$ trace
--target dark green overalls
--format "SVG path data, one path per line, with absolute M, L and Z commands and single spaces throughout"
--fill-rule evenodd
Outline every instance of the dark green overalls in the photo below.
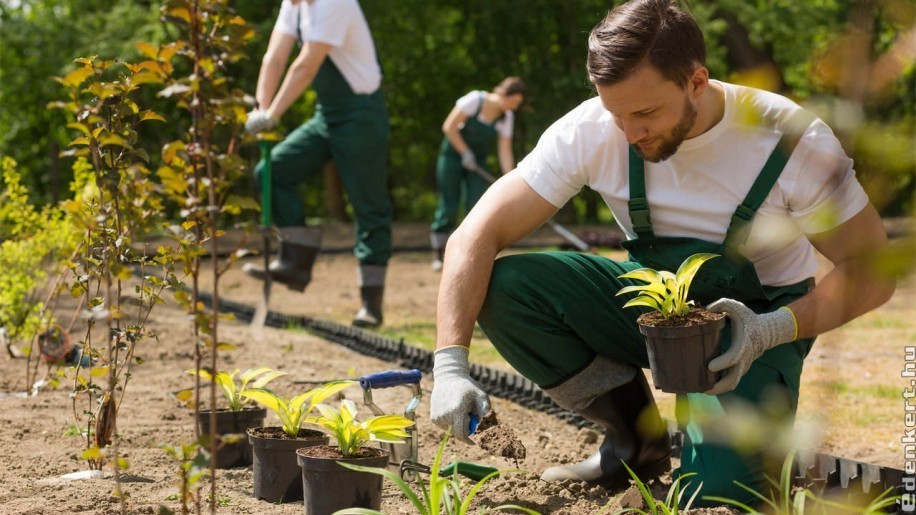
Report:
M 641 368 L 648 368 L 647 348 L 634 320 L 647 309 L 622 307 L 632 296 L 614 296 L 622 287 L 642 282 L 617 278 L 623 273 L 645 266 L 674 272 L 687 256 L 702 251 L 721 255 L 702 267 L 691 287 L 691 298 L 704 305 L 724 297 L 739 300 L 758 313 L 773 311 L 810 291 L 814 279 L 783 287 L 762 286 L 752 263 L 736 252 L 755 213 L 778 178 L 795 143 L 783 140 L 791 144 L 788 153 L 775 148 L 732 220 L 723 244 L 686 237 L 655 237 L 645 193 L 644 163 L 630 148 L 629 163 L 630 197 L 629 212 L 637 238 L 623 243 L 629 254 L 629 261 L 619 262 L 592 255 L 563 252 L 550 252 L 513 255 L 497 260 L 478 323 L 498 350 L 516 370 L 545 389 L 557 386 L 581 371 L 598 355 Z M 749 503 L 757 501 L 733 481 L 762 492 L 765 488 L 764 472 L 770 473 L 761 448 L 737 450 L 729 446 L 704 441 L 704 434 L 695 422 L 703 414 L 722 413 L 739 403 L 769 410 L 774 404 L 781 404 L 781 422 L 794 420 L 803 361 L 814 340 L 806 339 L 778 346 L 766 352 L 751 367 L 734 391 L 716 397 L 700 394 L 678 395 L 676 418 L 685 435 L 680 474 L 693 473 L 685 500 L 702 480 L 701 495 L 722 496 Z M 722 351 L 730 346 L 730 324 L 723 335 Z
M 272 161 L 273 217 L 279 227 L 305 225 L 305 211 L 299 185 L 319 173 L 330 159 L 335 161 L 344 187 L 355 214 L 356 237 L 354 254 L 362 265 L 385 265 L 391 254 L 391 223 L 393 210 L 387 187 L 387 167 L 389 128 L 387 108 L 381 89 L 369 94 L 355 94 L 331 59 L 327 56 L 311 84 L 318 96 L 318 104 L 313 117 L 288 135 L 284 141 L 274 147 L 271 153 Z M 260 176 L 262 163 L 255 172 Z
M 442 142 L 437 162 L 436 174 L 438 190 L 438 203 L 434 220 L 431 226 L 431 232 L 449 234 L 456 228 L 462 197 L 464 198 L 465 212 L 469 212 L 477 202 L 490 184 L 477 173 L 465 169 L 461 163 L 461 156 L 453 147 L 446 136 Z M 487 158 L 498 135 L 495 124 L 502 118 L 498 118 L 489 124 L 481 122 L 478 117 L 483 106 L 485 94 L 482 94 L 480 105 L 474 115 L 467 118 L 459 133 L 475 155 L 478 166 L 485 170 Z

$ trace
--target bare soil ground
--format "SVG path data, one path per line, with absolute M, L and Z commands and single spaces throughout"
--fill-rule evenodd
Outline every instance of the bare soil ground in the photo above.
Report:
M 904 457 L 900 441 L 904 427 L 903 389 L 911 385 L 899 374 L 905 365 L 904 345 L 916 346 L 916 281 L 911 277 L 901 284 L 893 299 L 880 309 L 819 338 L 806 363 L 797 426 L 813 428 L 820 435 L 815 448 L 841 456 L 902 469 Z M 0 488 L 0 514 L 120 513 L 120 504 L 110 495 L 116 483 L 110 478 L 65 481 L 61 475 L 87 470 L 86 462 L 79 459 L 85 440 L 65 433 L 82 414 L 84 403 L 74 409 L 66 383 L 56 389 L 45 389 L 33 397 L 14 394 L 26 390 L 24 359 L 0 360 Z M 135 369 L 119 419 L 120 451 L 131 464 L 124 477 L 128 513 L 159 513 L 161 505 L 177 511 L 178 464 L 157 447 L 161 443 L 177 444 L 194 440 L 193 416 L 171 393 L 193 385 L 193 377 L 184 372 L 194 366 L 190 323 L 183 312 L 168 306 L 156 311 L 153 322 L 160 342 L 144 342 L 136 351 L 145 361 Z M 517 503 L 547 514 L 579 514 L 611 512 L 620 506 L 619 494 L 583 484 L 547 484 L 537 479 L 542 470 L 557 463 L 576 461 L 593 452 L 600 434 L 575 428 L 548 415 L 530 411 L 502 399 L 492 399 L 501 424 L 512 428 L 528 452 L 518 466 L 526 471 L 494 480 L 478 494 L 476 506 Z M 224 320 L 220 339 L 237 347 L 221 354 L 221 368 L 232 370 L 263 365 L 289 372 L 270 386 L 285 394 L 295 394 L 326 380 L 357 376 L 391 368 L 390 364 L 352 352 L 301 331 L 266 329 L 255 335 L 246 324 Z M 431 270 L 428 252 L 397 252 L 390 263 L 383 334 L 431 349 L 439 274 Z M 347 322 L 359 306 L 355 260 L 347 251 L 321 254 L 312 283 L 303 295 L 276 286 L 270 307 L 279 311 Z M 253 499 L 251 470 L 242 468 L 218 472 L 219 514 L 303 513 L 301 503 L 274 505 Z M 450 440 L 442 462 L 471 461 L 502 468 L 515 468 L 514 462 L 472 446 Z M 420 462 L 430 464 L 444 433 L 428 421 L 428 404 L 424 398 L 418 411 Z M 223 279 L 221 291 L 227 298 L 254 304 L 260 293 L 259 285 L 234 268 Z M 375 402 L 394 413 L 402 411 L 410 395 L 406 388 L 376 390 Z M 402 248 L 423 248 L 426 239 L 425 226 L 395 228 L 395 245 Z M 387 482 L 382 507 L 385 514 L 416 513 L 397 489 Z M 471 358 L 495 367 L 508 368 L 479 333 Z M 328 249 L 345 249 L 353 238 L 347 226 L 332 226 L 325 237 Z M 530 245 L 557 245 L 556 235 L 543 231 L 526 241 Z M 673 418 L 673 396 L 657 393 L 664 417 Z M 346 391 L 347 396 L 362 405 L 359 387 Z M 670 479 L 664 477 L 656 489 L 662 496 Z M 427 395 L 432 385 L 429 375 L 421 383 Z M 695 513 L 732 513 L 724 508 Z M 278 422 L 271 413 L 267 424 Z M 84 331 L 78 322 L 75 336 Z

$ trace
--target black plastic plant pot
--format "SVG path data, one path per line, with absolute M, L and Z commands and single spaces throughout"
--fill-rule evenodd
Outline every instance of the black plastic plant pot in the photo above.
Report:
M 726 320 L 724 316 L 716 320 L 710 320 L 702 324 L 687 326 L 659 325 L 655 326 L 639 323 L 640 331 L 646 338 L 648 357 L 655 387 L 665 392 L 674 393 L 701 393 L 710 389 L 717 381 L 717 374 L 708 370 L 708 363 L 720 354 L 720 344 Z
M 222 469 L 248 466 L 253 463 L 252 448 L 246 433 L 248 429 L 262 426 L 266 416 L 266 409 L 261 408 L 233 411 L 226 409 L 216 410 L 216 432 L 219 437 L 230 434 L 240 435 L 239 439 L 231 443 L 223 443 L 217 451 L 216 460 L 216 467 Z M 210 429 L 210 418 L 211 410 L 202 410 L 197 413 L 198 424 L 203 435 L 209 435 Z
M 266 436 L 281 434 L 280 428 L 267 427 L 248 429 L 248 435 L 253 451 L 253 462 L 252 466 L 254 494 L 255 498 L 274 503 L 301 501 L 303 497 L 301 470 L 297 462 L 296 450 L 305 447 L 327 445 L 330 437 L 320 431 L 301 429 L 297 439 Z
M 301 472 L 305 515 L 327 515 L 346 508 L 364 508 L 372 510 L 379 510 L 381 503 L 383 483 L 383 476 L 376 474 L 352 470 L 342 466 L 338 462 L 384 469 L 388 464 L 389 452 L 381 449 L 368 447 L 361 448 L 359 456 L 342 458 L 335 447 L 321 446 L 298 449 L 296 453 Z

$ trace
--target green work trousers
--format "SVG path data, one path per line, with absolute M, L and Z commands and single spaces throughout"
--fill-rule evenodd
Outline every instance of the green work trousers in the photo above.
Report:
M 622 308 L 630 296 L 615 296 L 623 286 L 644 283 L 617 277 L 642 265 L 633 261 L 619 262 L 597 256 L 562 252 L 545 252 L 509 256 L 497 260 L 478 322 L 500 354 L 520 373 L 545 389 L 559 385 L 582 370 L 598 355 L 641 368 L 648 368 L 649 364 L 644 338 L 639 332 L 635 319 L 647 309 L 640 307 Z M 676 418 L 685 435 L 680 474 L 697 473 L 689 481 L 688 495 L 702 481 L 701 496 L 720 496 L 751 503 L 756 500 L 734 482 L 739 482 L 758 491 L 766 490 L 765 476 L 771 469 L 760 449 L 741 449 L 707 441 L 696 421 L 704 415 L 750 406 L 769 413 L 779 412 L 781 421 L 791 423 L 797 406 L 799 378 L 803 356 L 796 352 L 783 352 L 777 361 L 799 360 L 777 368 L 761 359 L 754 364 L 734 391 L 715 397 L 700 394 L 678 395 Z M 723 349 L 729 346 L 730 326 L 723 335 Z

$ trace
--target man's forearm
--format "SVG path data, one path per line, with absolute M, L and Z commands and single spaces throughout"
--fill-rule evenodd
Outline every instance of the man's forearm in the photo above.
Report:
M 469 346 L 478 314 L 482 307 L 496 254 L 495 248 L 488 248 L 479 244 L 467 246 L 456 232 L 448 243 L 445 260 L 446 265 L 439 287 L 437 306 L 437 348 L 453 345 Z
M 798 338 L 809 338 L 834 329 L 884 304 L 892 295 L 895 289 L 894 281 L 883 275 L 876 269 L 873 262 L 860 257 L 843 262 L 829 272 L 809 294 L 788 305 L 795 315 L 798 329 Z
M 275 118 L 280 118 L 286 111 L 302 94 L 311 83 L 314 78 L 315 72 L 307 67 L 301 66 L 295 66 L 295 62 L 285 77 L 278 93 L 269 106 L 268 113 Z
M 284 67 L 278 60 L 270 56 L 266 56 L 262 63 L 259 75 L 256 91 L 256 98 L 261 109 L 267 109 L 273 100 L 278 88 Z

